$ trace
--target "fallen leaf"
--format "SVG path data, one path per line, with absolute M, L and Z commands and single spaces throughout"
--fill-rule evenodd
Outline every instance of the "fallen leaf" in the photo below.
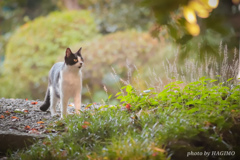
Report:
M 42 129 L 46 127 L 44 125 L 40 125 L 39 128 Z
M 14 113 L 23 113 L 21 109 L 16 109 L 15 108 Z
M 26 130 L 30 130 L 31 127 L 28 125 L 23 128 Z
M 41 121 L 38 121 L 37 124 L 43 124 L 45 122 Z
M 7 115 L 10 115 L 10 112 L 9 111 L 5 111 L 6 116 Z
M 27 101 L 28 101 L 28 98 L 24 99 Z
M 34 133 L 39 134 L 39 131 L 37 129 L 33 128 L 27 133 Z
M 3 114 L 2 116 L 1 114 L 0 119 L 4 119 L 5 118 Z
M 34 105 L 38 104 L 38 102 L 31 102 L 32 105 Z
M 74 107 L 74 105 L 75 104 L 71 103 L 67 105 L 70 107 Z
M 165 150 L 157 147 L 153 147 L 154 150 L 157 151 L 161 152 L 165 152 Z
M 14 116 L 10 117 L 13 119 L 20 119 L 18 117 Z
M 28 113 L 29 111 L 25 109 L 23 109 L 23 112 Z
M 89 126 L 86 125 L 82 125 L 82 129 L 85 129 Z

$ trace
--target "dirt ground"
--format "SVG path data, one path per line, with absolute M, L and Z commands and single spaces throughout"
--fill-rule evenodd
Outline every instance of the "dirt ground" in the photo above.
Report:
M 44 112 L 39 109 L 40 105 L 44 102 L 38 100 L 34 101 L 35 100 L 19 99 L 9 99 L 1 98 L 0 101 L 0 131 L 6 131 L 26 133 L 33 134 L 44 134 L 57 132 L 53 130 L 49 130 L 46 126 L 55 121 L 59 120 L 60 116 L 51 117 L 50 111 L 49 110 L 45 112 Z M 68 109 L 69 112 L 72 113 L 74 112 L 74 108 L 72 104 L 69 104 Z M 58 108 L 58 113 L 60 113 L 59 109 Z

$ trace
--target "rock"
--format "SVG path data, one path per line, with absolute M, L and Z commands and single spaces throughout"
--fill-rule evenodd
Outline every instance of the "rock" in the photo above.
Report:
M 0 156 L 5 155 L 8 150 L 15 151 L 13 150 L 21 149 L 33 144 L 36 140 L 42 139 L 46 137 L 46 135 L 26 134 L 28 133 L 13 132 L 15 133 L 8 131 L 0 131 Z

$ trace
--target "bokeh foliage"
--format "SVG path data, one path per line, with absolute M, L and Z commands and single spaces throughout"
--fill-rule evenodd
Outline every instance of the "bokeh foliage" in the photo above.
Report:
M 88 85 L 94 97 L 93 98 L 94 101 L 100 101 L 107 94 L 103 92 L 103 87 L 106 86 L 109 93 L 110 94 L 118 92 L 119 90 L 117 83 L 123 84 L 120 81 L 120 77 L 125 81 L 133 82 L 136 74 L 136 66 L 138 69 L 138 71 L 143 77 L 146 72 L 150 62 L 156 62 L 154 60 L 159 53 L 160 47 L 158 40 L 153 38 L 149 33 L 143 32 L 139 32 L 135 30 L 128 30 L 123 32 L 121 31 L 103 36 L 98 37 L 80 44 L 77 44 L 74 48 L 76 51 L 79 45 L 83 46 L 82 54 L 85 61 L 85 65 L 83 69 L 84 87 L 85 88 L 83 93 L 87 96 L 89 96 L 88 91 L 85 86 Z M 139 79 L 138 84 L 145 88 L 144 79 Z M 103 94 L 97 93 L 99 92 Z
M 57 7 L 54 0 L 48 1 L 50 0 L 37 0 L 39 1 L 31 0 L 1 0 L 0 3 L 0 52 L 0 56 L 5 54 L 5 49 L 7 41 L 8 43 L 9 38 L 14 31 L 16 29 L 30 19 L 31 20 L 39 16 L 44 16 L 51 12 L 52 11 L 57 10 Z
M 228 44 L 229 48 L 231 49 L 238 46 L 239 30 L 240 22 L 239 24 L 240 12 L 238 8 L 240 1 L 236 0 L 237 1 L 209 0 L 181 0 L 177 1 L 169 0 L 160 1 L 150 0 L 142 0 L 142 4 L 148 8 L 152 10 L 156 19 L 156 27 L 154 28 L 152 33 L 156 36 L 163 34 L 174 42 L 180 45 L 181 58 L 185 60 L 187 56 L 191 56 L 195 54 L 215 54 L 215 56 L 218 56 L 216 49 L 221 41 Z
M 141 6 L 141 0 L 130 0 L 132 1 L 126 0 L 78 0 L 78 5 L 79 5 L 81 9 L 89 9 L 95 14 L 96 18 L 96 22 L 101 33 L 105 34 L 124 30 L 133 28 L 141 31 L 143 30 L 147 30 L 149 27 L 152 22 L 153 24 L 153 17 L 149 9 L 145 7 Z M 58 7 L 64 9 L 65 7 L 63 1 L 59 0 L 58 3 Z
M 48 72 L 53 64 L 55 63 L 58 56 L 60 55 L 64 56 L 64 52 L 66 48 L 79 42 L 85 40 L 92 38 L 98 34 L 94 20 L 90 12 L 82 10 L 83 11 L 54 12 L 46 17 L 40 17 L 21 26 L 14 34 L 7 45 L 6 54 L 6 59 L 4 62 L 4 72 L 1 81 L 2 86 L 1 89 L 1 96 L 25 98 L 39 98 L 43 96 L 46 88 L 47 78 Z

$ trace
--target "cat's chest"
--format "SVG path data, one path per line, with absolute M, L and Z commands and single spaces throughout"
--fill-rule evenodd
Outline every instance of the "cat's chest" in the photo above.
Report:
M 66 71 L 62 71 L 61 73 L 61 77 L 60 82 L 62 85 L 70 87 L 70 86 L 74 87 L 78 87 L 80 85 L 81 79 L 81 73 L 77 72 L 77 73 L 68 72 Z

